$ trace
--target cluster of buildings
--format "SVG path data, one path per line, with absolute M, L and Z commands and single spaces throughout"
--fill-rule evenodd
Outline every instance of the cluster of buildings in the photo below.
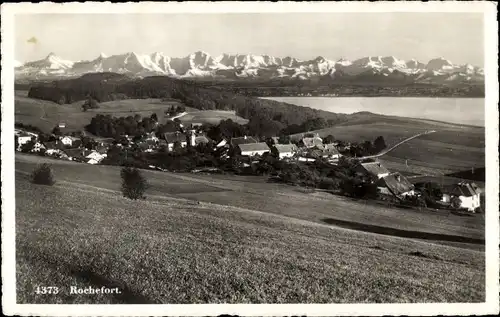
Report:
M 33 143 L 30 152 L 35 153 L 39 153 L 43 151 L 45 155 L 68 160 L 82 162 L 90 164 L 99 164 L 107 155 L 108 147 L 103 143 L 97 143 L 92 150 L 87 149 L 83 147 L 82 140 L 76 137 L 67 135 L 56 137 L 53 141 L 45 142 L 40 141 L 38 134 L 16 129 L 15 133 L 18 143 L 17 151 L 21 151 L 23 145 L 27 144 L 29 142 Z
M 290 159 L 294 158 L 300 161 L 314 161 L 320 158 L 324 158 L 333 163 L 337 162 L 341 155 L 334 144 L 323 144 L 323 141 L 316 132 L 316 134 L 306 134 L 298 140 L 297 144 L 289 142 L 287 143 L 279 143 L 279 139 L 276 137 L 272 138 L 274 143 L 270 146 L 265 142 L 260 142 L 250 136 L 246 136 L 237 138 L 232 138 L 229 140 L 223 140 L 216 146 L 219 147 L 224 146 L 228 147 L 228 145 L 233 147 L 239 155 L 251 157 L 254 156 L 261 156 L 267 153 L 271 154 L 280 159 Z
M 186 130 L 183 126 L 180 131 L 162 133 L 159 138 L 153 131 L 139 138 L 125 135 L 120 142 L 115 142 L 118 147 L 130 147 L 135 144 L 144 152 L 154 152 L 164 145 L 169 151 L 174 151 L 176 146 L 183 148 L 190 146 L 194 147 L 203 144 L 213 144 L 216 152 L 222 158 L 226 158 L 232 153 L 247 157 L 261 156 L 267 153 L 283 160 L 293 160 L 305 162 L 311 162 L 321 158 L 326 160 L 332 164 L 336 164 L 341 156 L 337 148 L 336 143 L 324 144 L 322 138 L 316 133 L 305 133 L 294 137 L 294 143 L 279 144 L 279 139 L 275 137 L 272 142 L 261 142 L 251 136 L 247 136 L 216 140 L 210 140 L 198 127 L 202 125 L 193 123 Z M 18 143 L 18 152 L 27 142 L 33 142 L 31 149 L 33 153 L 44 151 L 46 155 L 69 160 L 92 164 L 98 164 L 107 156 L 107 152 L 111 143 L 105 142 L 95 142 L 92 150 L 84 147 L 80 138 L 68 135 L 59 136 L 53 141 L 40 143 L 38 134 L 16 129 L 15 132 Z M 379 162 L 361 162 L 357 167 L 359 173 L 367 173 L 373 177 L 373 181 L 381 194 L 390 195 L 400 198 L 418 195 L 414 185 L 403 175 L 397 171 L 392 173 Z M 480 207 L 480 188 L 474 183 L 461 182 L 452 186 L 444 186 L 442 202 L 450 205 L 454 208 L 463 208 L 473 212 Z
M 392 195 L 399 198 L 404 198 L 408 196 L 414 196 L 420 194 L 415 189 L 415 185 L 406 177 L 397 171 L 392 173 L 379 162 L 368 162 L 362 163 L 358 166 L 359 172 L 366 172 L 375 178 L 375 183 L 379 192 L 386 195 Z M 466 209 L 474 213 L 481 206 L 480 197 L 482 190 L 473 182 L 467 182 L 463 181 L 458 183 L 440 187 L 443 194 L 440 203 L 450 206 L 455 209 Z

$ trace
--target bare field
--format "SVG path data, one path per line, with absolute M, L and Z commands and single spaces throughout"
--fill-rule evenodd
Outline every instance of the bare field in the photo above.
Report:
M 440 302 L 479 302 L 484 300 L 484 252 L 347 229 L 320 221 L 323 217 L 357 219 L 363 214 L 370 223 L 393 223 L 400 228 L 412 226 L 423 229 L 478 237 L 484 225 L 471 219 L 428 213 L 415 213 L 365 205 L 359 202 L 318 195 L 301 194 L 288 187 L 236 178 L 216 177 L 143 171 L 154 187 L 145 201 L 131 201 L 121 197 L 119 190 L 119 168 L 106 166 L 93 166 L 16 154 L 16 227 L 18 303 L 150 303 L 261 303 Z M 54 297 L 38 296 L 32 292 L 34 285 L 104 285 L 120 287 L 122 295 L 94 297 L 72 296 L 64 292 Z M 30 184 L 26 174 L 41 161 L 51 161 L 58 183 L 51 187 Z M 229 186 L 232 192 L 227 198 L 202 198 L 206 195 L 229 192 Z M 170 189 L 185 186 L 187 191 Z

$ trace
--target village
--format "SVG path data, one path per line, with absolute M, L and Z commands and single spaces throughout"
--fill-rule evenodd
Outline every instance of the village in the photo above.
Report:
M 88 164 L 103 164 L 111 149 L 123 151 L 126 156 L 128 152 L 151 154 L 162 152 L 175 153 L 182 150 L 203 148 L 203 152 L 209 150 L 219 161 L 227 162 L 230 158 L 241 157 L 240 167 L 250 169 L 264 162 L 263 158 L 271 157 L 276 160 L 292 164 L 306 164 L 321 162 L 335 166 L 347 159 L 353 159 L 350 153 L 352 144 L 329 138 L 322 138 L 316 133 L 301 133 L 286 138 L 272 137 L 264 142 L 253 136 L 232 137 L 213 140 L 207 136 L 202 123 L 182 124 L 177 120 L 179 130 L 156 135 L 154 131 L 135 136 L 123 135 L 119 138 L 103 138 L 93 139 L 84 133 L 66 132 L 66 123 L 59 123 L 55 129 L 57 133 L 42 137 L 37 133 L 21 127 L 15 129 L 16 147 L 17 151 Z M 474 182 L 464 181 L 445 186 L 437 186 L 433 183 L 414 184 L 405 176 L 399 172 L 391 172 L 378 160 L 371 159 L 353 160 L 357 162 L 354 166 L 354 173 L 359 176 L 368 175 L 363 181 L 376 188 L 378 197 L 387 200 L 410 202 L 418 206 L 422 205 L 424 191 L 426 199 L 433 198 L 431 205 L 435 208 L 462 210 L 476 212 L 481 210 L 481 199 L 483 192 Z M 215 167 L 200 167 L 191 168 L 191 173 L 221 171 Z M 149 164 L 146 168 L 164 171 L 170 171 L 159 166 Z

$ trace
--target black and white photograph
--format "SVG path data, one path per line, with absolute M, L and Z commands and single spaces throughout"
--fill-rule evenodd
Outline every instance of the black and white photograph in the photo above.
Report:
M 269 315 L 464 315 L 498 313 L 499 214 L 497 8 L 493 2 L 263 3 L 258 2 L 2 4 L 2 277 L 4 314 L 61 316 L 94 315 L 148 316 Z

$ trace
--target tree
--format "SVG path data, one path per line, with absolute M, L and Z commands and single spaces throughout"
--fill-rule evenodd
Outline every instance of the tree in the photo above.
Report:
M 150 119 L 154 122 L 158 122 L 158 118 L 156 113 L 153 113 L 150 117 Z
M 62 133 L 59 127 L 60 126 L 57 126 L 53 128 L 52 133 L 55 135 L 61 135 Z
M 335 140 L 334 136 L 333 135 L 329 135 L 327 136 L 323 139 L 323 143 L 325 144 L 329 144 L 334 142 Z
M 54 177 L 51 166 L 45 163 L 40 165 L 33 171 L 31 175 L 31 179 L 32 183 L 36 184 L 52 186 L 55 182 Z
M 141 172 L 137 168 L 131 167 L 125 167 L 121 169 L 122 186 L 122 190 L 123 196 L 133 200 L 141 199 L 145 199 L 144 193 L 148 186 L 146 179 L 142 176 Z
M 374 141 L 374 148 L 376 152 L 379 152 L 386 148 L 386 144 L 384 139 L 383 136 L 378 136 Z
M 19 140 L 18 136 L 15 136 L 15 150 L 17 150 L 19 146 L 19 145 L 18 138 Z
M 21 152 L 26 153 L 28 153 L 32 151 L 34 147 L 35 143 L 33 140 L 29 140 L 29 141 L 21 145 Z

